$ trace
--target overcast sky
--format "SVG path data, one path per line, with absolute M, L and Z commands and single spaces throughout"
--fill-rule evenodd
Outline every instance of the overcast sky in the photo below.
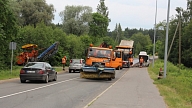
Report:
M 108 8 L 109 12 L 109 17 L 111 20 L 108 27 L 111 31 L 115 29 L 115 27 L 116 23 L 120 23 L 121 26 L 123 30 L 128 27 L 129 28 L 135 28 L 140 29 L 138 28 L 150 29 L 154 27 L 155 21 L 155 14 L 156 4 L 156 0 L 105 0 L 105 4 Z M 100 0 L 47 0 L 45 1 L 49 4 L 53 4 L 55 9 L 56 9 L 55 16 L 55 20 L 54 18 L 53 23 L 58 24 L 56 23 L 61 23 L 61 19 L 59 15 L 60 12 L 64 10 L 66 5 L 75 5 L 75 6 L 79 5 L 84 6 L 88 6 L 92 7 L 94 13 L 95 11 L 96 13 L 97 4 L 98 6 Z M 168 0 L 157 0 L 157 23 L 159 23 L 159 22 L 167 19 L 167 14 Z M 187 0 L 170 0 L 170 16 L 175 15 L 176 13 L 175 9 L 177 8 L 175 7 L 181 7 L 186 10 L 187 4 Z

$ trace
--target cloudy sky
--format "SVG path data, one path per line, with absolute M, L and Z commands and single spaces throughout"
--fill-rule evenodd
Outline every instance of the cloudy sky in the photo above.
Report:
M 105 0 L 105 4 L 108 8 L 109 12 L 109 17 L 111 20 L 108 27 L 111 31 L 115 29 L 115 27 L 116 23 L 120 23 L 121 26 L 123 30 L 128 27 L 129 28 L 135 28 L 140 29 L 138 28 L 150 29 L 154 27 L 155 21 L 155 14 L 156 4 L 156 0 Z M 55 20 L 54 18 L 53 23 L 61 23 L 61 19 L 59 15 L 60 12 L 64 10 L 66 5 L 75 5 L 88 6 L 92 7 L 94 13 L 95 11 L 96 13 L 97 4 L 98 6 L 100 0 L 47 0 L 45 1 L 49 4 L 53 4 L 55 9 L 56 9 L 55 16 Z M 159 22 L 167 19 L 167 14 L 168 0 L 157 0 L 157 21 L 155 22 L 159 23 Z M 170 0 L 170 16 L 172 16 L 176 14 L 176 10 L 175 12 L 176 7 L 181 7 L 184 9 L 186 9 L 187 4 L 187 0 Z

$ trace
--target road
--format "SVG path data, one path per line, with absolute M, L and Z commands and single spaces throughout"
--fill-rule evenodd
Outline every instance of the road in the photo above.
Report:
M 150 102 L 156 104 L 158 103 L 152 101 L 163 102 L 162 98 L 159 96 L 158 91 L 154 86 L 150 80 L 150 79 L 145 68 L 141 68 L 144 70 L 143 75 L 141 73 L 141 69 L 137 68 L 124 68 L 124 69 L 116 71 L 116 77 L 113 81 L 103 80 L 99 80 L 81 79 L 79 73 L 70 73 L 66 72 L 58 75 L 58 79 L 59 80 L 47 83 L 39 82 L 34 82 L 20 83 L 19 79 L 14 80 L 6 82 L 0 82 L 0 102 L 1 108 L 83 108 L 87 107 L 91 102 L 90 108 L 126 108 L 131 105 L 136 107 L 134 108 L 141 108 L 136 105 L 142 105 Z M 143 108 L 153 108 L 151 107 L 140 107 Z M 119 105 L 126 105 L 124 106 L 116 106 L 120 103 Z M 134 62 L 138 62 L 136 58 Z M 126 104 L 122 102 L 129 102 Z M 106 101 L 110 99 L 112 101 Z M 139 90 L 137 92 L 134 90 Z M 116 98 L 118 100 L 113 100 Z M 99 97 L 99 99 L 96 98 Z M 135 107 L 130 107 L 133 108 Z M 160 107 L 163 108 L 165 107 Z
M 55 82 L 50 82 L 46 84 L 42 82 L 36 82 L 20 83 L 19 79 L 16 79 L 12 81 L 0 83 L 0 102 L 1 108 L 82 108 L 95 97 L 107 88 L 121 77 L 128 69 L 124 69 L 122 70 L 117 70 L 116 73 L 116 79 L 112 80 L 113 81 L 103 80 L 95 80 L 81 79 L 79 73 L 63 73 L 58 75 L 58 80 Z

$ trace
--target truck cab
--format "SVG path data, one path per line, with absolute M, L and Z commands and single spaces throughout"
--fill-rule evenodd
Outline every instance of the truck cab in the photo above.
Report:
M 89 47 L 87 51 L 86 65 L 87 66 L 94 66 L 99 64 L 100 66 L 113 68 L 120 69 L 122 68 L 122 52 L 120 51 L 115 51 L 111 48 L 95 47 Z

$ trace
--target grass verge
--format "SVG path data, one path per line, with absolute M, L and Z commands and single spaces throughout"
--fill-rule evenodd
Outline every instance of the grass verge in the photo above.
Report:
M 148 69 L 150 76 L 154 81 L 154 84 L 157 85 L 158 88 L 161 96 L 163 96 L 165 102 L 168 106 L 170 108 L 192 108 L 192 73 L 192 69 L 187 68 L 183 66 L 182 65 L 180 70 L 178 67 L 179 66 L 175 66 L 169 62 L 167 64 L 167 73 L 166 78 L 161 79 L 157 79 L 159 71 L 159 69 L 164 67 L 164 61 L 162 60 L 156 60 L 153 68 L 151 65 Z

